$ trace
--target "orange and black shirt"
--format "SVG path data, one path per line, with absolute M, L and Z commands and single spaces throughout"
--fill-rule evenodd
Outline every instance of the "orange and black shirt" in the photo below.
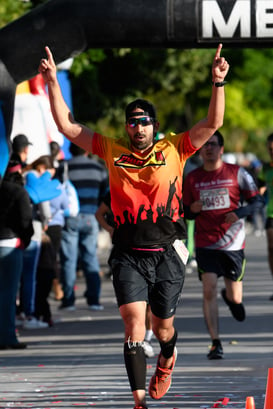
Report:
M 145 248 L 163 245 L 171 242 L 178 238 L 186 238 L 186 232 L 183 217 L 182 194 L 182 179 L 185 162 L 196 150 L 191 143 L 188 132 L 175 135 L 171 135 L 159 141 L 145 154 L 130 151 L 129 139 L 115 140 L 95 133 L 93 139 L 92 152 L 105 160 L 109 173 L 111 200 L 111 208 L 114 215 L 116 228 L 113 239 L 113 243 L 124 248 L 138 247 Z

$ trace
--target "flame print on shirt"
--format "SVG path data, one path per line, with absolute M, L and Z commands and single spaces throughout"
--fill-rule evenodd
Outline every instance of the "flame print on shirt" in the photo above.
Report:
M 134 168 L 142 168 L 148 166 L 161 166 L 166 165 L 165 157 L 164 156 L 163 152 L 159 151 L 160 152 L 152 152 L 152 154 L 146 159 L 137 158 L 132 154 L 129 155 L 123 154 L 115 161 L 115 166 L 118 166 Z

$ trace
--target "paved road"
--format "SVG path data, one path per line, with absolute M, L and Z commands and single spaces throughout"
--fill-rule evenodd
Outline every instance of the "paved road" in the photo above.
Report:
M 40 330 L 20 330 L 20 340 L 28 343 L 29 347 L 24 351 L 0 351 L 0 408 L 33 408 L 37 409 L 72 408 L 79 406 L 86 408 L 93 406 L 98 409 L 118 408 L 123 409 L 132 409 L 133 405 L 125 371 L 123 364 L 123 326 L 118 313 L 110 280 L 104 280 L 102 287 L 102 302 L 105 307 L 104 311 L 95 313 L 88 310 L 82 296 L 84 289 L 83 279 L 79 279 L 77 285 L 77 310 L 73 312 L 59 313 L 57 301 L 51 300 L 52 310 L 61 320 L 53 328 Z M 176 325 L 179 332 L 178 349 L 179 353 L 172 387 L 166 396 L 160 401 L 153 401 L 148 397 L 148 408 L 181 409 L 224 407 L 229 408 L 245 408 L 246 397 L 251 396 L 255 399 L 256 409 L 263 409 L 267 380 L 268 368 L 273 366 L 273 302 L 268 300 L 273 291 L 273 282 L 268 271 L 265 238 L 259 238 L 249 235 L 247 239 L 247 271 L 244 283 L 244 299 L 248 318 L 242 323 L 238 323 L 231 317 L 228 309 L 219 296 L 221 321 L 220 325 L 225 357 L 219 361 L 208 361 L 206 357 L 209 341 L 202 315 L 201 286 L 196 276 L 196 271 L 187 274 L 182 301 L 177 311 Z M 147 383 L 155 368 L 156 358 L 148 359 L 148 371 Z M 218 401 L 227 397 L 222 406 Z M 219 292 L 223 284 L 219 281 Z M 155 350 L 159 350 L 155 341 Z

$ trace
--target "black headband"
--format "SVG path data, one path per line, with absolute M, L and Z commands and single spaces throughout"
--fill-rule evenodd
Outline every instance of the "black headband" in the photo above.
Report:
M 129 118 L 137 116 L 147 116 L 151 117 L 149 113 L 150 112 L 142 111 L 135 111 L 137 112 L 132 112 L 128 114 L 126 119 L 128 120 Z

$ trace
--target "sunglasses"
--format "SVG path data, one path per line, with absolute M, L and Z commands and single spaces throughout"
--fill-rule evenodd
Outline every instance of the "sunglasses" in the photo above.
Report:
M 127 121 L 127 125 L 128 123 L 129 127 L 134 128 L 138 125 L 141 125 L 143 127 L 150 126 L 148 125 L 153 125 L 153 119 L 149 117 L 143 117 L 141 118 L 129 118 Z

